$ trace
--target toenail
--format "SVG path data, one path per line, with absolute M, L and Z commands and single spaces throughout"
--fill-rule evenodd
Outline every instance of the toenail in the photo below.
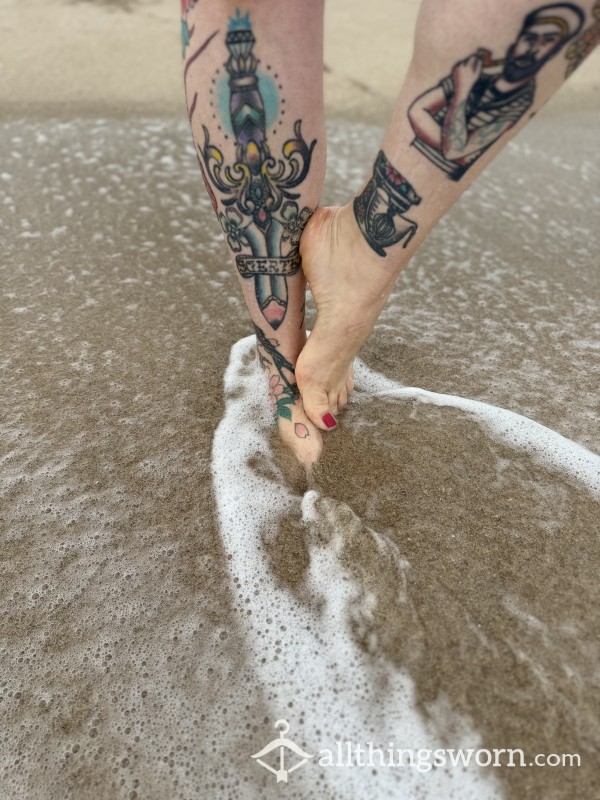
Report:
M 331 413 L 326 413 L 328 414 L 323 415 L 322 420 L 328 429 L 335 427 L 337 425 L 337 421 Z

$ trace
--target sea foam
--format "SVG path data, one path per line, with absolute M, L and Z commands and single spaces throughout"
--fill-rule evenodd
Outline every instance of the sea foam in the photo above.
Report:
M 355 366 L 356 387 L 367 395 L 393 399 L 417 400 L 424 403 L 461 410 L 479 424 L 493 439 L 529 456 L 536 462 L 556 472 L 586 488 L 594 498 L 600 499 L 600 456 L 549 428 L 515 412 L 480 401 L 448 394 L 437 393 L 414 387 L 405 387 L 370 369 L 357 358 Z
M 503 795 L 495 776 L 474 766 L 461 773 L 459 788 L 449 768 L 421 772 L 416 769 L 378 768 L 376 779 L 368 768 L 317 768 L 318 751 L 333 749 L 338 741 L 373 742 L 373 747 L 386 747 L 390 741 L 397 748 L 481 747 L 481 740 L 467 719 L 453 718 L 454 737 L 451 746 L 438 729 L 417 710 L 412 679 L 403 671 L 377 656 L 376 647 L 359 647 L 350 631 L 369 618 L 374 600 L 368 580 L 348 566 L 347 551 L 358 540 L 370 539 L 372 557 L 377 560 L 375 571 L 386 576 L 387 583 L 396 587 L 396 602 L 413 614 L 404 579 L 410 565 L 388 537 L 365 526 L 348 506 L 311 490 L 300 497 L 289 487 L 272 459 L 268 441 L 271 418 L 265 398 L 264 378 L 252 360 L 254 337 L 248 337 L 234 344 L 225 376 L 226 411 L 213 440 L 212 471 L 221 535 L 229 562 L 232 596 L 238 598 L 237 614 L 241 624 L 246 660 L 254 685 L 264 687 L 273 722 L 283 718 L 290 722 L 290 735 L 316 758 L 290 778 L 289 796 L 347 797 L 358 788 L 374 797 L 425 797 L 496 798 Z M 283 587 L 271 570 L 265 547 L 284 517 L 295 517 L 306 528 L 310 560 L 300 588 Z M 358 391 L 389 391 L 393 387 L 361 365 L 357 372 Z M 260 730 L 264 743 L 276 736 L 273 729 Z M 264 468 L 253 468 L 258 461 Z

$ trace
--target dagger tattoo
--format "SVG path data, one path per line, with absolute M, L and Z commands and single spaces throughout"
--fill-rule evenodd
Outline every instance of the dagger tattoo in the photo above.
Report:
M 229 245 L 236 255 L 236 264 L 241 277 L 254 280 L 256 298 L 262 314 L 273 330 L 277 329 L 284 320 L 288 302 L 287 279 L 300 270 L 299 240 L 305 224 L 312 212 L 308 207 L 300 208 L 297 201 L 301 194 L 292 191 L 305 180 L 309 170 L 316 139 L 309 144 L 303 138 L 300 119 L 293 124 L 294 135 L 283 144 L 280 159 L 271 155 L 267 139 L 265 107 L 256 70 L 259 63 L 253 52 L 255 40 L 248 14 L 242 15 L 238 12 L 230 19 L 225 42 L 230 55 L 225 65 L 229 78 L 229 114 L 236 145 L 236 158 L 233 164 L 227 165 L 221 149 L 210 141 L 208 129 L 203 125 L 204 145 L 200 152 L 205 166 L 203 173 L 223 196 L 221 201 L 225 209 L 218 217 Z

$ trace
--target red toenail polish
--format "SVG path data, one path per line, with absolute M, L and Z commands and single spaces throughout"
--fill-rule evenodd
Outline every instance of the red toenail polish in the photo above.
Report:
M 323 415 L 322 420 L 328 429 L 335 427 L 337 425 L 337 421 L 336 420 L 331 413 L 326 413 L 328 414 Z

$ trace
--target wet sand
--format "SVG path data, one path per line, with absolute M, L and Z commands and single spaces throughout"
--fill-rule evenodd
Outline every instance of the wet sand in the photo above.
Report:
M 290 678 L 276 687 L 265 683 L 248 648 L 263 643 L 268 661 L 273 651 L 249 625 L 247 611 L 267 617 L 273 598 L 230 574 L 232 554 L 222 539 L 215 503 L 213 436 L 224 412 L 222 380 L 232 344 L 249 333 L 244 308 L 201 188 L 186 121 L 165 118 L 4 124 L 2 140 L 3 268 L 2 323 L 3 652 L 4 794 L 11 797 L 250 797 L 280 790 L 248 757 L 269 740 L 275 719 L 286 716 L 306 748 L 319 748 L 319 706 L 295 706 L 303 690 Z M 538 466 L 527 456 L 495 441 L 462 413 L 411 402 L 390 402 L 364 390 L 328 443 L 315 478 L 321 504 L 338 509 L 308 526 L 300 520 L 301 499 L 309 484 L 271 439 L 274 455 L 247 454 L 248 470 L 292 498 L 282 518 L 273 510 L 260 560 L 274 586 L 298 601 L 309 619 L 318 596 L 304 580 L 331 523 L 344 539 L 329 576 L 334 587 L 345 573 L 358 594 L 341 613 L 346 645 L 370 652 L 371 668 L 413 683 L 414 699 L 405 703 L 439 734 L 464 719 L 485 747 L 521 747 L 527 752 L 580 752 L 580 769 L 494 771 L 500 788 L 489 796 L 554 797 L 594 796 L 598 744 L 597 501 L 574 479 Z M 441 223 L 403 275 L 364 353 L 364 362 L 402 384 L 477 399 L 518 412 L 597 452 L 598 234 L 593 201 L 598 186 L 597 115 L 587 115 L 546 126 L 535 120 Z M 378 130 L 336 122 L 330 127 L 331 159 L 327 196 L 332 202 L 359 180 L 370 159 L 361 143 Z M 398 606 L 398 569 L 359 533 L 369 527 L 387 538 L 407 564 L 404 606 Z M 286 788 L 291 797 L 313 797 L 321 780 L 307 770 Z M 294 626 L 274 638 L 294 658 Z M 321 786 L 323 797 L 348 796 L 338 779 Z M 377 716 L 392 700 L 380 691 L 370 707 Z M 549 160 L 560 179 L 548 186 L 543 165 Z M 245 547 L 246 524 L 240 516 L 235 537 Z M 572 157 L 560 151 L 565 138 L 574 143 Z M 374 776 L 365 784 L 376 798 L 378 782 Z M 373 739 L 394 735 L 380 726 Z M 455 776 L 456 797 L 467 796 Z M 241 472 L 236 493 L 246 491 Z M 251 421 L 239 416 L 239 431 Z
M 0 796 L 18 800 L 278 798 L 421 797 L 591 798 L 599 794 L 600 717 L 598 591 L 598 499 L 582 476 L 546 466 L 459 409 L 381 394 L 365 379 L 310 481 L 275 440 L 250 352 L 239 340 L 251 333 L 239 289 L 200 179 L 185 112 L 163 107 L 159 89 L 144 100 L 154 115 L 126 117 L 120 103 L 104 103 L 99 79 L 84 96 L 81 87 L 59 93 L 3 106 L 0 143 L 1 305 L 0 527 L 2 532 L 0 711 L 3 738 Z M 405 270 L 361 358 L 367 366 L 397 383 L 513 410 L 598 454 L 598 366 L 600 114 L 578 106 L 567 116 L 550 105 L 506 150 L 442 221 Z M 408 747 L 522 748 L 527 753 L 580 753 L 581 767 L 445 770 L 325 769 L 312 762 L 292 774 L 285 788 L 249 758 L 275 736 L 273 724 L 287 718 L 292 739 L 312 754 L 342 738 Z M 374 157 L 363 142 L 379 140 L 382 120 L 360 103 L 361 123 L 336 115 L 329 128 L 330 156 L 325 202 L 337 202 L 359 186 Z M 165 14 L 165 4 L 140 3 L 130 13 Z M 82 3 L 72 12 L 97 21 L 101 10 Z M 108 10 L 124 28 L 127 11 Z

